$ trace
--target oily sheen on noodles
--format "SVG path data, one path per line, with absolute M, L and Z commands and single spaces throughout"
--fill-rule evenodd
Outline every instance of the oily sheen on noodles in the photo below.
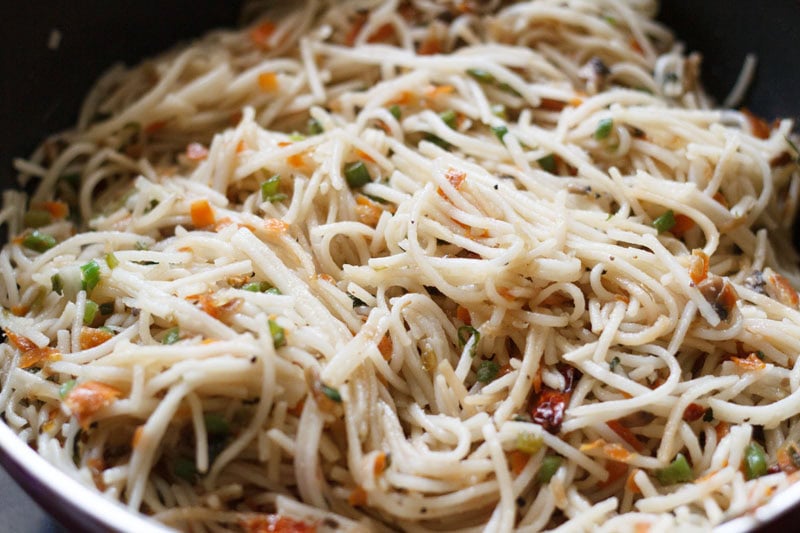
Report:
M 115 67 L 88 94 L 75 129 L 51 137 L 15 167 L 34 193 L 6 191 L 0 217 L 12 237 L 0 253 L 2 324 L 0 408 L 6 423 L 47 460 L 103 494 L 179 529 L 195 531 L 522 530 L 664 531 L 709 528 L 762 504 L 795 480 L 800 463 L 799 275 L 788 238 L 800 188 L 790 120 L 768 124 L 744 110 L 715 110 L 698 83 L 700 56 L 685 52 L 652 17 L 658 6 L 649 0 L 539 0 L 520 2 L 307 2 L 280 14 L 253 3 L 243 29 L 219 31 L 131 68 Z

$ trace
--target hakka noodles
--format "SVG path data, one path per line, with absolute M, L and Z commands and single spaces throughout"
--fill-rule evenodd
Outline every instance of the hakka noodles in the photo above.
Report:
M 768 124 L 745 110 L 716 110 L 699 85 L 700 56 L 685 51 L 653 17 L 659 6 L 652 0 L 537 0 L 521 3 L 412 1 L 308 2 L 280 15 L 249 4 L 250 22 L 237 31 L 218 31 L 132 68 L 114 67 L 89 92 L 75 129 L 47 138 L 29 159 L 14 161 L 23 183 L 33 182 L 33 194 L 5 190 L 2 220 L 12 237 L 0 254 L 2 327 L 0 408 L 7 424 L 51 463 L 86 485 L 176 528 L 194 531 L 535 531 L 563 526 L 573 531 L 702 531 L 758 507 L 797 479 L 800 464 L 800 322 L 797 259 L 789 240 L 800 184 L 791 120 Z

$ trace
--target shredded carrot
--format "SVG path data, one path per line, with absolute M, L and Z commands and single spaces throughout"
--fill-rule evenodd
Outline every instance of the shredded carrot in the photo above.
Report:
M 161 120 L 163 121 L 156 121 L 147 125 L 144 129 L 145 133 L 152 134 L 157 132 L 163 129 L 166 125 L 167 121 Z
M 65 202 L 57 201 L 46 201 L 41 204 L 42 208 L 49 212 L 53 219 L 62 219 L 66 217 L 69 213 L 69 206 Z
M 80 350 L 86 350 L 98 346 L 111 339 L 113 335 L 110 331 L 88 327 L 82 327 L 79 337 Z
M 217 342 L 217 339 L 211 338 L 206 338 L 202 340 L 201 344 L 204 345 L 209 345 L 214 343 Z
M 277 78 L 277 74 L 273 72 L 265 72 L 258 75 L 258 84 L 260 89 L 264 92 L 273 92 L 278 89 L 279 83 Z
M 409 91 L 404 91 L 396 98 L 388 102 L 390 104 L 404 105 L 408 105 L 416 102 L 416 95 Z
M 433 55 L 438 54 L 442 51 L 441 46 L 438 40 L 432 36 L 428 36 L 424 41 L 420 43 L 417 52 L 420 55 Z
M 735 356 L 731 357 L 731 361 L 733 361 L 738 368 L 746 372 L 751 371 L 759 371 L 766 368 L 766 363 L 759 358 L 755 353 L 751 353 L 745 358 L 737 357 Z
M 214 318 L 218 319 L 222 318 L 227 314 L 234 312 L 240 307 L 243 302 L 240 298 L 233 298 L 220 304 L 214 298 L 212 293 L 206 293 L 199 296 L 197 300 L 200 307 L 204 312 Z M 209 342 L 203 341 L 204 345 L 215 342 L 212 338 Z
M 709 258 L 701 249 L 693 249 L 688 269 L 690 277 L 695 284 L 699 284 L 707 278 L 709 267 Z
M 356 488 L 351 491 L 348 497 L 348 503 L 352 506 L 365 506 L 367 503 L 367 494 L 365 490 L 360 486 L 356 486 Z
M 374 227 L 376 226 L 383 212 L 380 206 L 365 195 L 359 194 L 356 197 L 356 213 L 360 222 L 367 225 Z
M 649 533 L 651 527 L 649 523 L 645 522 L 637 522 L 635 525 L 634 533 Z
M 6 335 L 8 339 L 12 344 L 14 346 L 22 352 L 28 351 L 34 349 L 38 347 L 35 343 L 26 337 L 17 334 L 12 331 L 8 330 L 4 330 Z
M 574 107 L 578 107 L 579 106 L 583 103 L 583 99 L 580 97 L 574 97 L 570 99 L 569 104 Z
M 91 418 L 99 411 L 112 403 L 121 395 L 121 391 L 107 384 L 95 381 L 88 381 L 73 388 L 64 400 L 64 403 L 76 418 L 83 429 L 87 429 Z
M 359 149 L 356 149 L 356 154 L 359 158 L 373 163 L 375 162 L 374 158 L 373 158 L 365 152 Z
M 798 307 L 799 299 L 798 294 L 787 278 L 777 273 L 772 273 L 770 276 L 769 281 L 775 291 L 775 295 L 780 302 L 788 306 L 796 308 Z
M 633 469 L 629 474 L 626 483 L 626 489 L 635 494 L 642 493 L 638 486 L 634 478 L 634 477 L 641 469 Z
M 276 514 L 264 515 L 246 518 L 239 520 L 238 525 L 244 533 L 314 533 L 318 530 L 315 523 L 308 523 Z
M 729 424 L 723 421 L 722 421 L 715 427 L 715 431 L 717 438 L 717 443 L 728 434 L 730 430 Z
M 432 99 L 443 95 L 452 94 L 455 90 L 454 86 L 448 85 L 440 85 L 436 86 L 430 86 L 426 89 L 425 94 L 427 98 Z
M 644 445 L 636 436 L 632 431 L 617 420 L 612 420 L 606 423 L 608 427 L 614 431 L 617 435 L 627 443 L 636 451 L 640 453 L 646 450 Z
M 206 147 L 200 143 L 194 142 L 187 145 L 186 152 L 186 156 L 189 160 L 194 161 L 200 161 L 205 159 L 208 155 L 208 151 Z
M 543 366 L 539 365 L 535 374 L 532 381 L 532 386 L 535 393 L 538 394 L 542 391 L 542 367 Z
M 144 427 L 144 425 L 139 425 L 134 432 L 132 439 L 131 446 L 134 448 L 136 448 L 140 441 L 143 433 Z
M 388 41 L 395 33 L 395 29 L 393 25 L 389 23 L 386 23 L 381 26 L 370 35 L 367 40 L 369 43 L 382 42 Z
M 287 409 L 288 413 L 296 417 L 300 417 L 302 413 L 305 403 L 305 398 L 303 398 L 298 401 L 296 405 L 292 407 Z
M 526 453 L 519 450 L 513 450 L 508 455 L 510 466 L 511 472 L 515 475 L 519 475 L 525 467 L 530 458 L 530 455 Z
M 190 208 L 191 219 L 194 226 L 198 228 L 210 226 L 215 223 L 215 217 L 214 212 L 207 200 L 203 199 L 192 202 Z
M 295 168 L 301 168 L 306 165 L 302 154 L 298 153 L 287 157 L 287 163 L 291 166 Z
M 724 195 L 720 192 L 718 192 L 714 194 L 713 199 L 719 203 L 723 206 L 727 208 L 729 207 L 727 200 Z
M 18 366 L 23 369 L 29 368 L 37 365 L 43 361 L 55 362 L 61 359 L 61 355 L 59 351 L 51 347 L 38 347 L 21 353 Z
M 388 361 L 392 358 L 393 352 L 393 342 L 390 335 L 386 333 L 381 340 L 378 345 L 379 350 L 385 360 Z
M 752 133 L 755 137 L 762 139 L 767 139 L 770 134 L 770 129 L 768 124 L 761 118 L 751 112 L 747 108 L 742 108 L 741 111 L 747 119 Z
M 566 107 L 566 103 L 560 100 L 553 99 L 549 98 L 541 98 L 539 108 L 544 109 L 550 111 L 562 111 Z
M 615 294 L 614 297 L 615 300 L 625 304 L 629 304 L 630 300 L 628 296 L 624 294 Z
M 331 283 L 335 283 L 335 281 L 333 277 L 328 274 L 324 273 L 317 274 L 317 278 L 326 282 Z
M 264 228 L 267 232 L 275 234 L 281 234 L 286 232 L 289 227 L 288 223 L 280 219 L 273 218 L 269 218 L 264 220 Z
M 497 287 L 497 293 L 505 299 L 511 301 L 515 300 L 515 296 L 512 294 L 510 289 L 506 287 L 500 286 L 501 287 Z
M 644 50 L 643 49 L 639 43 L 635 38 L 631 37 L 629 42 L 630 48 L 639 54 L 642 55 L 644 54 Z
M 377 454 L 374 464 L 373 471 L 375 476 L 380 476 L 386 469 L 388 464 L 387 457 L 386 453 L 381 452 Z
M 449 167 L 445 174 L 445 177 L 450 184 L 457 190 L 461 190 L 460 189 L 466 178 L 466 174 L 463 172 Z M 439 195 L 445 198 L 447 197 L 444 191 L 439 187 L 437 191 Z
M 237 154 L 241 153 L 247 148 L 246 144 L 244 140 L 240 140 L 237 144 L 236 151 Z
M 251 41 L 256 45 L 262 48 L 268 48 L 268 40 L 274 32 L 276 28 L 274 24 L 270 21 L 263 21 L 263 22 L 252 28 L 249 33 Z
M 25 315 L 29 311 L 29 307 L 24 305 L 15 305 L 11 307 L 11 312 L 16 316 L 20 317 Z
M 469 311 L 463 306 L 459 305 L 456 309 L 456 318 L 462 322 L 467 325 L 471 325 L 471 317 Z
M 675 222 L 674 226 L 670 230 L 670 232 L 677 237 L 680 238 L 688 231 L 692 229 L 696 225 L 694 220 L 687 216 L 678 213 L 675 217 Z
M 628 471 L 628 464 L 617 461 L 609 460 L 605 462 L 605 468 L 609 475 L 605 481 L 599 483 L 599 488 L 605 488 L 613 484 L 624 476 Z

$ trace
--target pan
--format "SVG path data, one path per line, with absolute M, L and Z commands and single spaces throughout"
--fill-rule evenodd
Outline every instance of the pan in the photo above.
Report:
M 214 27 L 235 25 L 242 2 L 171 0 L 167 2 L 107 2 L 100 0 L 81 0 L 55 3 L 36 0 L 28 2 L 0 2 L 0 51 L 0 183 L 4 189 L 16 186 L 11 163 L 13 157 L 27 155 L 47 134 L 69 128 L 75 121 L 81 100 L 96 78 L 117 60 L 132 63 Z M 748 52 L 756 54 L 758 61 L 755 78 L 747 91 L 743 105 L 767 119 L 800 116 L 800 101 L 796 91 L 800 84 L 800 60 L 794 50 L 800 13 L 800 2 L 785 0 L 758 2 L 750 0 L 664 0 L 658 18 L 672 28 L 689 49 L 703 53 L 703 82 L 708 92 L 721 102 L 734 84 Z M 4 424 L 0 424 L 0 463 L 46 512 L 72 531 L 130 531 L 159 530 L 158 525 L 130 514 L 119 505 L 99 497 L 54 469 L 20 441 Z M 723 525 L 719 531 L 769 531 L 786 527 L 789 531 L 800 517 L 800 483 L 754 513 Z M 42 526 L 41 517 L 35 513 L 19 514 L 15 505 L 5 507 L 0 525 L 13 522 L 15 531 L 39 531 Z M 18 500 L 16 487 L 0 485 L 0 492 Z M 795 246 L 800 242 L 800 233 L 795 223 Z

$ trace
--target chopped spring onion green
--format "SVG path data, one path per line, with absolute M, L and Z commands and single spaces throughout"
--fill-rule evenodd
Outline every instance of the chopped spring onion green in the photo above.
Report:
M 501 142 L 504 142 L 504 137 L 508 132 L 508 128 L 504 125 L 500 125 L 502 126 L 497 126 L 491 127 L 491 130 L 495 135 Z
M 262 201 L 269 201 L 271 202 L 280 201 L 286 198 L 286 195 L 278 192 L 280 183 L 280 175 L 276 174 L 269 178 L 261 184 L 261 191 Z
M 270 319 L 268 322 L 269 324 L 270 333 L 272 337 L 274 346 L 276 348 L 280 347 L 286 344 L 285 333 L 284 329 L 280 326 L 274 321 Z
M 254 292 L 258 292 L 270 294 L 275 294 L 279 295 L 281 294 L 280 290 L 276 288 L 269 283 L 265 281 L 261 281 L 259 282 L 251 282 L 247 283 L 240 288 L 243 290 Z
M 706 422 L 710 422 L 714 420 L 714 415 L 712 407 L 708 407 L 705 412 L 703 416 L 703 421 Z
M 398 120 L 401 118 L 402 112 L 402 111 L 399 105 L 395 104 L 392 104 L 388 109 L 391 114 L 394 118 Z
M 746 480 L 750 480 L 762 476 L 768 472 L 767 457 L 764 448 L 756 442 L 752 442 L 745 448 L 744 467 Z
M 204 420 L 207 432 L 210 435 L 227 435 L 230 431 L 228 422 L 222 415 L 215 413 L 206 413 L 204 416 Z
M 654 472 L 655 476 L 661 485 L 671 485 L 682 482 L 687 482 L 694 479 L 694 475 L 691 468 L 683 454 L 679 453 L 671 464 L 665 468 L 659 469 Z
M 82 290 L 90 291 L 96 287 L 100 280 L 100 268 L 98 264 L 94 259 L 88 263 L 84 264 L 80 268 L 82 275 Z
M 559 456 L 552 455 L 548 455 L 543 458 L 542 463 L 537 473 L 536 478 L 539 483 L 548 483 L 558 470 L 560 468 L 562 460 Z
M 355 161 L 345 165 L 344 172 L 346 180 L 349 186 L 355 188 L 361 187 L 372 181 L 371 177 L 365 164 L 361 161 Z
M 295 142 L 301 141 L 306 139 L 306 136 L 297 132 L 292 132 L 289 136 L 290 141 Z
M 324 395 L 333 401 L 337 403 L 341 403 L 342 399 L 340 394 L 338 390 L 323 383 L 320 383 L 320 388 Z
M 493 83 L 495 80 L 494 76 L 486 70 L 478 68 L 471 68 L 466 71 L 469 76 L 482 83 Z
M 42 253 L 55 246 L 57 242 L 55 238 L 49 234 L 34 230 L 23 239 L 22 244 L 24 247 L 37 252 Z
M 455 129 L 457 125 L 457 115 L 455 111 L 451 110 L 446 110 L 439 114 L 440 119 L 449 127 L 452 129 Z
M 194 482 L 197 475 L 197 471 L 194 460 L 184 457 L 179 457 L 175 460 L 174 467 L 174 474 L 178 477 L 192 483 Z
M 652 224 L 655 229 L 660 233 L 668 232 L 675 226 L 676 222 L 673 210 L 667 210 L 667 211 L 655 219 Z
M 462 348 L 467 345 L 474 336 L 474 342 L 471 347 L 470 352 L 470 356 L 475 357 L 477 346 L 480 340 L 480 332 L 471 326 L 460 326 L 457 333 L 459 344 Z
M 493 115 L 503 120 L 507 120 L 508 114 L 507 116 L 507 111 L 505 105 L 501 104 L 493 104 L 491 107 L 491 111 Z
M 101 315 L 106 316 L 111 315 L 114 311 L 114 302 L 106 302 L 104 303 L 99 305 L 99 311 Z
M 360 299 L 353 295 L 348 293 L 349 298 L 352 300 L 352 304 L 354 309 L 358 307 L 365 307 L 368 305 Z
M 166 332 L 162 339 L 162 344 L 169 345 L 176 343 L 180 340 L 180 332 L 179 327 L 176 326 L 166 331 Z
M 423 139 L 434 144 L 445 150 L 450 150 L 452 147 L 452 145 L 443 139 L 432 133 L 427 133 Z
M 51 278 L 52 290 L 59 295 L 63 294 L 63 281 L 60 274 L 54 274 Z
M 84 309 L 83 322 L 86 325 L 90 325 L 94 320 L 97 314 L 98 310 L 98 304 L 91 300 L 86 300 Z
M 25 213 L 23 220 L 25 227 L 38 228 L 48 225 L 53 220 L 49 212 L 45 210 L 35 209 L 31 209 Z
M 515 89 L 508 84 L 508 83 L 503 82 L 497 85 L 497 87 L 501 90 L 510 94 L 517 96 L 521 96 L 521 94 Z
M 482 361 L 477 371 L 477 381 L 483 383 L 487 383 L 493 380 L 497 375 L 499 371 L 499 365 L 493 361 L 487 360 Z
M 517 434 L 516 445 L 517 450 L 524 452 L 531 455 L 537 453 L 542 447 L 544 442 L 542 437 L 529 432 L 524 431 Z
M 319 121 L 313 118 L 309 118 L 307 122 L 307 131 L 308 135 L 317 135 L 323 133 L 324 129 Z
M 142 241 L 137 241 L 134 246 L 135 250 L 140 251 L 144 251 L 149 250 L 149 246 L 146 242 Z
M 109 269 L 113 269 L 119 265 L 120 263 L 118 259 L 115 254 L 112 252 L 111 253 L 107 253 L 105 256 L 105 260 L 107 265 Z
M 76 380 L 72 379 L 67 381 L 60 385 L 59 390 L 59 394 L 60 398 L 64 399 L 69 394 L 76 384 Z
M 613 126 L 613 119 L 609 118 L 605 118 L 600 120 L 596 129 L 594 133 L 594 139 L 599 140 L 606 139 L 610 134 L 612 130 Z
M 616 356 L 614 357 L 613 357 L 609 364 L 609 367 L 612 372 L 614 371 L 616 367 L 620 364 L 620 358 Z
M 556 162 L 554 154 L 550 154 L 537 160 L 537 162 L 542 169 L 550 173 L 555 173 L 557 169 L 556 166 Z

